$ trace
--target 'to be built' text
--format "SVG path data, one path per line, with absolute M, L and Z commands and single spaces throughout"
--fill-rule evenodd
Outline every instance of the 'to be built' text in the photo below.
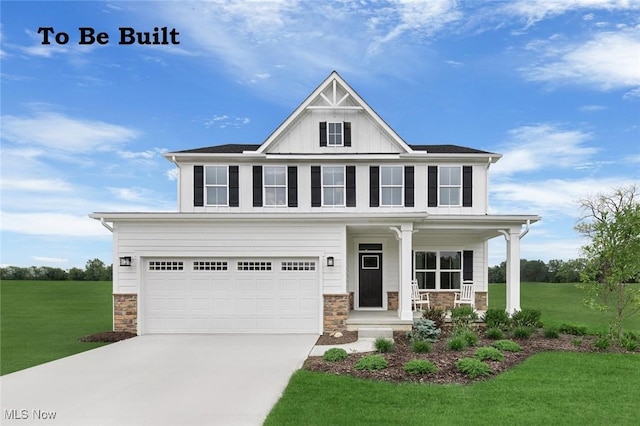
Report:
M 174 28 L 169 30 L 168 27 L 154 27 L 152 31 L 137 31 L 133 28 L 129 27 L 119 27 L 119 35 L 118 44 L 123 45 L 180 45 L 178 38 L 180 33 Z M 109 34 L 105 32 L 96 32 L 95 28 L 87 27 L 79 27 L 79 45 L 91 45 L 96 43 L 100 45 L 107 45 L 110 41 Z M 49 45 L 53 43 L 60 45 L 66 45 L 70 39 L 69 34 L 65 32 L 56 32 L 53 27 L 39 27 L 37 33 L 42 35 L 43 39 L 41 45 Z

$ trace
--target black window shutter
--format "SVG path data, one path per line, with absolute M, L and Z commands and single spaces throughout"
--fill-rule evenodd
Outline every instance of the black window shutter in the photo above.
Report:
M 297 166 L 289 166 L 287 170 L 288 176 L 288 185 L 287 189 L 288 195 L 288 207 L 298 207 L 298 193 L 297 170 Z
M 346 207 L 356 207 L 356 170 L 355 166 L 346 166 Z
M 321 207 L 321 166 L 311 166 L 311 189 L 312 207 Z
M 194 165 L 194 206 L 204 206 L 204 166 L 198 165 Z
M 351 147 L 351 123 L 349 122 L 344 122 L 343 125 L 344 132 L 344 136 L 343 145 L 346 147 Z
M 473 281 L 473 250 L 464 250 L 463 253 L 463 281 Z
M 253 166 L 253 207 L 262 207 L 263 203 L 262 196 L 263 191 L 262 184 L 262 166 Z
M 319 125 L 320 146 L 322 147 L 326 147 L 327 145 L 327 122 L 320 122 Z
M 414 207 L 414 166 L 404 166 L 404 176 L 405 180 L 404 189 L 405 207 Z
M 472 170 L 472 166 L 463 166 L 463 207 L 472 207 L 472 183 L 473 179 Z
M 370 207 L 379 207 L 379 166 L 370 166 Z
M 428 207 L 437 207 L 438 203 L 438 166 L 428 166 Z
M 239 207 L 239 166 L 229 166 L 229 198 L 228 202 L 230 207 Z

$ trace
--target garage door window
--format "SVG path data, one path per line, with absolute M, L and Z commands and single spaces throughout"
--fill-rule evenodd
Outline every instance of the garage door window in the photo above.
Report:
M 241 261 L 243 262 L 238 262 L 237 267 L 238 271 L 272 271 L 272 262 L 248 261 Z
M 149 271 L 182 271 L 184 268 L 184 263 L 181 261 L 149 261 Z
M 228 271 L 228 263 L 225 261 L 195 261 L 193 265 L 193 271 Z
M 316 263 L 312 261 L 291 261 L 289 262 L 282 262 L 281 267 L 281 271 L 316 271 Z

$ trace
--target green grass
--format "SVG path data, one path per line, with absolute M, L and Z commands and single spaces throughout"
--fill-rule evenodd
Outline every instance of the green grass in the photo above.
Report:
M 564 323 L 587 326 L 589 333 L 607 332 L 608 328 L 605 318 L 602 314 L 584 305 L 585 292 L 572 283 L 528 283 L 521 284 L 521 307 L 541 310 L 543 315 L 541 319 L 545 326 L 553 326 L 558 327 Z M 489 284 L 489 306 L 493 308 L 504 309 L 506 301 L 505 294 L 507 287 L 503 284 Z M 640 315 L 636 315 L 624 321 L 623 326 L 625 330 L 635 330 L 640 331 Z
M 104 344 L 77 342 L 80 337 L 112 329 L 112 282 L 33 281 L 1 281 L 0 286 L 0 374 L 6 374 L 94 348 Z
M 476 425 L 513 424 L 523 425 L 554 424 L 606 424 L 637 425 L 637 385 L 640 381 L 640 355 L 573 353 L 542 353 L 532 357 L 513 369 L 490 380 L 465 386 L 453 385 L 395 384 L 300 370 L 294 374 L 285 392 L 266 420 L 265 425 L 337 425 L 392 424 L 413 425 L 436 424 L 472 424 Z

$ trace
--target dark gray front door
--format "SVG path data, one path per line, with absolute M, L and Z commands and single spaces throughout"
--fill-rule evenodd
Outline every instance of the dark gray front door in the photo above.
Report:
M 359 307 L 364 308 L 381 308 L 383 303 L 382 282 L 382 253 L 359 253 Z

